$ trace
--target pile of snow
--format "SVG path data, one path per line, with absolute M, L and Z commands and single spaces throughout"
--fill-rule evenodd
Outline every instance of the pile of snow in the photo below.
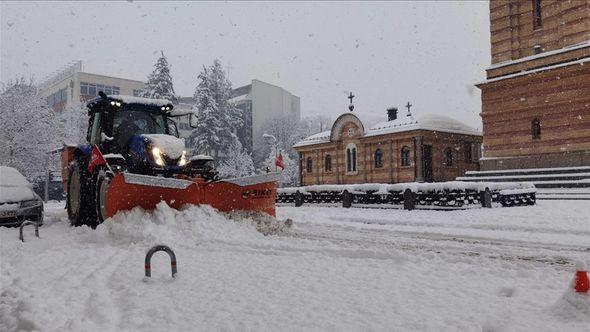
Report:
M 158 243 L 170 244 L 179 247 L 185 246 L 194 247 L 194 245 L 217 241 L 249 243 L 258 239 L 266 232 L 264 225 L 272 225 L 279 222 L 271 218 L 262 218 L 256 215 L 245 213 L 224 214 L 220 213 L 208 205 L 198 206 L 188 206 L 180 210 L 173 209 L 164 202 L 160 202 L 154 211 L 146 211 L 138 207 L 130 211 L 121 211 L 111 218 L 107 219 L 95 232 L 107 242 L 111 242 L 116 244 L 151 245 Z
M 16 202 L 35 199 L 35 195 L 30 184 L 22 174 L 20 174 L 15 168 L 4 166 L 0 166 L 0 203 L 5 203 Z
M 590 330 L 590 294 L 586 293 L 577 293 L 573 288 L 569 288 L 557 302 L 552 306 L 551 311 L 558 317 L 566 321 L 570 321 L 587 322 Z

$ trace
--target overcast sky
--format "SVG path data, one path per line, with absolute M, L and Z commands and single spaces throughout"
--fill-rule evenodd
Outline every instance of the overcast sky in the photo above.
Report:
M 370 122 L 385 119 L 385 109 L 390 106 L 402 107 L 409 101 L 414 105 L 413 112 L 449 115 L 481 129 L 479 90 L 473 85 L 484 78 L 484 69 L 490 64 L 488 1 L 340 2 L 249 2 L 245 3 L 197 2 L 15 2 L 3 1 L 0 5 L 0 79 L 4 82 L 22 75 L 33 76 L 38 80 L 73 60 L 83 60 L 83 71 L 140 80 L 145 80 L 162 49 L 169 60 L 177 94 L 191 96 L 197 83 L 196 78 L 202 66 L 211 64 L 215 58 L 220 58 L 235 87 L 247 84 L 254 78 L 278 85 L 301 97 L 303 116 L 322 113 L 335 117 L 347 110 L 349 90 L 355 94 L 355 113 Z

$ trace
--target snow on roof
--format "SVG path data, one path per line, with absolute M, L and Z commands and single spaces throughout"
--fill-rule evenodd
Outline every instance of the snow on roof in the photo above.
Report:
M 396 120 L 381 122 L 373 126 L 364 133 L 363 137 L 368 137 L 415 130 L 426 130 L 451 133 L 474 135 L 483 135 L 480 131 L 454 119 L 449 117 L 440 115 L 428 114 L 416 117 L 412 115 L 408 116 L 405 114 L 396 118 Z M 292 147 L 299 147 L 324 143 L 330 142 L 331 130 L 309 136 L 296 144 Z
M 117 100 L 127 104 L 139 104 L 157 106 L 164 106 L 172 104 L 172 102 L 166 99 L 155 99 L 139 97 L 132 96 L 126 95 L 108 95 L 109 99 Z
M 321 132 L 310 136 L 295 144 L 293 147 L 299 147 L 323 143 L 330 142 L 331 129 L 327 131 Z
M 418 117 L 412 116 L 402 115 L 395 120 L 382 122 L 373 126 L 366 132 L 364 136 L 367 137 L 414 130 L 428 130 L 442 132 L 463 134 L 476 135 L 482 135 L 481 132 L 465 124 L 447 116 L 431 114 L 426 114 Z

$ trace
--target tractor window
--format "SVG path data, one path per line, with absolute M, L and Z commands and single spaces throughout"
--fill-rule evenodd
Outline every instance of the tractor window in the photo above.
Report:
M 115 113 L 113 121 L 113 135 L 119 147 L 125 149 L 134 135 L 147 134 L 166 134 L 167 127 L 164 115 L 160 113 L 145 111 L 123 110 Z
M 176 137 L 179 137 L 178 129 L 176 123 L 172 119 L 168 118 L 167 121 L 168 130 L 168 134 L 172 135 Z
M 91 130 L 89 143 L 99 145 L 101 142 L 101 132 L 100 128 L 101 126 L 100 124 L 101 114 L 97 112 L 98 113 L 94 113 L 92 124 L 92 130 Z

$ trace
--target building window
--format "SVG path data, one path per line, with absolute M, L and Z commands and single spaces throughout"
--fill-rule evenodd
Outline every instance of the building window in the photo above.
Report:
M 118 95 L 120 91 L 120 87 L 99 84 L 95 84 L 82 82 L 80 84 L 80 94 L 84 96 L 91 96 L 89 97 L 97 96 L 99 91 L 103 91 L 106 95 Z
M 536 29 L 541 28 L 542 24 L 542 9 L 541 0 L 533 0 L 533 23 L 534 29 Z
M 401 151 L 401 166 L 410 166 L 410 151 L 409 147 L 405 146 L 404 146 Z
M 312 173 L 313 169 L 313 162 L 311 157 L 308 157 L 306 161 L 306 169 L 307 173 Z
M 325 165 L 325 172 L 331 172 L 332 170 L 332 160 L 330 155 L 326 155 L 325 158 L 324 167 Z
M 453 165 L 453 153 L 451 148 L 449 147 L 445 149 L 445 164 L 448 168 L 449 167 Z
M 88 83 L 82 82 L 80 84 L 80 94 L 83 95 L 88 95 Z
M 347 145 L 346 150 L 346 172 L 349 173 L 353 173 L 357 171 L 357 149 L 355 144 L 351 143 Z
M 348 131 L 348 135 L 349 137 L 353 137 L 355 133 L 355 128 L 349 128 Z
M 383 153 L 381 149 L 377 149 L 375 152 L 374 159 L 374 167 L 377 168 L 382 168 L 383 166 Z
M 479 143 L 466 143 L 464 147 L 465 159 L 464 159 L 466 163 L 478 163 L 481 155 L 481 147 Z
M 133 92 L 133 96 L 137 97 L 141 97 L 143 93 L 143 91 L 139 89 L 134 89 Z
M 540 139 L 541 137 L 541 124 L 539 119 L 534 119 L 532 122 L 532 138 L 535 139 Z

